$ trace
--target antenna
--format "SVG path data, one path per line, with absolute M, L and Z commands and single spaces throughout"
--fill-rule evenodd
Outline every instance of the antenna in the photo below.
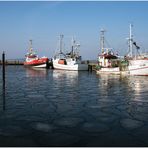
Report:
M 72 55 L 76 54 L 79 55 L 78 50 L 79 46 L 80 48 L 80 43 L 77 43 L 73 36 L 72 37 L 71 43 L 72 45 L 72 52 L 71 50 Z
M 75 41 L 73 36 L 72 35 L 71 45 L 71 49 L 72 47 L 71 51 L 71 55 L 72 57 L 74 53 Z
M 63 40 L 64 34 L 63 36 L 61 33 L 59 42 L 60 48 L 60 50 L 59 48 L 61 54 L 62 52 Z
M 32 53 L 32 40 L 32 39 L 28 41 L 30 41 L 30 45 L 29 52 Z
M 106 30 L 102 29 L 101 29 L 100 33 L 101 31 L 100 40 L 100 45 L 101 51 L 103 54 L 104 50 L 104 35 L 105 31 Z
M 132 51 L 133 53 L 132 49 L 133 51 L 133 40 L 132 29 L 133 25 L 131 24 L 130 23 L 130 28 L 129 41 L 129 53 L 131 57 L 133 56 Z

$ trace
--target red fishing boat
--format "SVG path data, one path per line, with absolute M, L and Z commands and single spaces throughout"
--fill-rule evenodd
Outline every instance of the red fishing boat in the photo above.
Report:
M 38 68 L 47 68 L 48 66 L 49 59 L 46 57 L 45 56 L 40 58 L 38 56 L 33 50 L 32 45 L 32 40 L 30 40 L 30 46 L 29 51 L 26 55 L 26 59 L 24 63 L 24 66 L 28 66 L 26 67 L 30 66 Z

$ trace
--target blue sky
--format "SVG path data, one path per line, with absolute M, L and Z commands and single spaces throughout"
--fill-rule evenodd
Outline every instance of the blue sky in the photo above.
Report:
M 83 59 L 96 59 L 99 52 L 99 47 L 100 29 L 103 28 L 108 32 L 104 33 L 110 47 L 114 48 L 114 51 L 118 51 L 119 54 L 124 55 L 127 51 L 127 41 L 126 39 L 129 35 L 129 24 L 132 23 L 134 27 L 133 28 L 134 39 L 144 52 L 144 50 L 148 51 L 148 28 L 147 30 L 148 22 L 148 2 L 146 1 L 141 2 L 139 1 L 132 2 L 134 1 L 93 1 L 95 2 L 87 1 L 43 1 L 45 2 L 37 1 L 0 1 L 0 53 L 5 50 L 7 59 L 18 58 L 24 58 L 25 55 L 29 46 L 29 40 L 32 39 L 33 41 L 33 47 L 37 52 L 39 56 L 44 56 L 52 57 L 56 49 L 57 49 L 58 37 L 60 34 L 64 34 L 65 48 L 70 49 L 71 36 L 75 36 L 76 40 L 77 40 L 81 43 L 80 52 Z

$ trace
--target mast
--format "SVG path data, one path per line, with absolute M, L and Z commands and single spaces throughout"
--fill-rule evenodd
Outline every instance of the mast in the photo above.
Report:
M 74 56 L 79 56 L 79 53 L 78 48 L 80 47 L 80 43 L 77 43 L 73 36 L 72 35 L 71 46 L 71 55 Z
M 60 35 L 59 46 L 60 44 L 60 50 L 59 48 L 61 54 L 62 52 L 63 40 L 64 35 Z
M 105 30 L 103 29 L 101 29 L 100 44 L 101 51 L 103 54 L 104 50 L 104 34 Z
M 71 49 L 72 47 L 71 52 L 72 57 L 74 53 L 74 51 L 75 41 L 73 36 L 72 35 L 71 45 L 72 43 Z
M 28 40 L 30 41 L 30 44 L 29 53 L 32 53 L 33 50 L 32 45 L 32 40 Z
M 130 28 L 129 41 L 129 56 L 131 56 L 132 58 L 133 54 L 133 40 L 132 29 L 133 25 L 131 24 L 130 23 Z

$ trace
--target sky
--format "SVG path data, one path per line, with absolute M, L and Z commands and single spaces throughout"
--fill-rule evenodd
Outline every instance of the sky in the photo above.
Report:
M 32 39 L 33 41 L 33 48 L 39 56 L 46 56 L 50 58 L 54 56 L 54 54 L 58 47 L 58 43 L 59 35 L 62 34 L 64 35 L 64 43 L 66 50 L 70 50 L 70 45 L 72 36 L 81 44 L 80 48 L 80 52 L 82 59 L 87 60 L 96 60 L 99 52 L 100 52 L 100 31 L 102 28 L 106 30 L 105 34 L 105 38 L 107 42 L 107 47 L 112 48 L 114 52 L 118 52 L 121 56 L 126 54 L 128 49 L 127 40 L 129 36 L 129 26 L 131 22 L 133 25 L 133 36 L 136 43 L 140 46 L 140 50 L 144 52 L 147 51 L 148 53 L 148 28 L 147 30 L 148 22 L 148 1 L 81 1 L 0 1 L 0 55 L 5 50 L 7 60 L 8 59 L 24 58 L 28 50 L 29 46 L 29 40 Z

